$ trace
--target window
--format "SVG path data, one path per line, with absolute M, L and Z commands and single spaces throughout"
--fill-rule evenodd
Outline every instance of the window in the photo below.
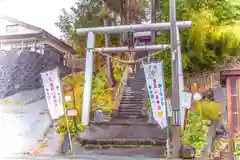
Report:
M 60 64 L 64 65 L 64 59 L 62 55 L 60 55 Z
M 59 64 L 60 60 L 60 57 L 57 53 L 56 55 L 56 60 Z M 50 53 L 54 54 L 56 53 L 52 52 Z
M 14 33 L 18 32 L 18 29 L 19 25 L 18 24 L 16 25 L 7 25 L 6 28 L 6 32 L 9 33 Z

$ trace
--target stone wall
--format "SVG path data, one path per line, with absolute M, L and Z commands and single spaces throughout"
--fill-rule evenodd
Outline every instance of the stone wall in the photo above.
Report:
M 10 51 L 6 52 L 1 52 L 0 55 L 0 98 L 4 98 L 6 97 L 22 91 L 27 90 L 34 89 L 42 87 L 42 83 L 40 73 L 43 72 L 59 67 L 62 76 L 66 75 L 70 73 L 68 69 L 59 63 L 53 53 L 46 51 L 45 51 L 44 55 L 41 54 L 36 52 L 26 51 Z

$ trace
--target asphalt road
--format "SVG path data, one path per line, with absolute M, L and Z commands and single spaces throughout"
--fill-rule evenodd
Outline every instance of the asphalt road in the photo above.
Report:
M 47 110 L 47 104 L 45 99 L 38 100 L 37 97 L 41 89 L 39 90 L 25 91 L 14 95 L 10 97 L 4 98 L 15 102 L 26 102 L 24 103 L 30 102 L 34 100 L 34 102 L 28 104 L 22 105 L 16 105 L 12 104 L 0 103 L 0 129 L 1 127 L 0 136 L 0 157 L 3 158 L 7 156 L 11 156 L 14 154 L 28 152 L 33 151 L 37 145 L 39 140 L 42 138 L 45 131 L 49 126 L 51 124 L 51 120 L 49 116 L 45 111 Z
M 17 102 L 23 102 L 27 105 L 15 105 L 3 103 L 0 103 L 0 125 L 1 129 L 0 136 L 0 158 L 11 157 L 15 154 L 17 154 L 18 160 L 20 158 L 19 153 L 28 152 L 33 150 L 38 144 L 38 140 L 42 139 L 45 130 L 50 126 L 51 120 L 48 114 L 43 114 L 47 109 L 47 105 L 45 99 L 41 99 L 38 95 L 42 95 L 43 90 L 41 89 L 18 93 L 5 99 Z M 23 159 L 33 158 L 36 159 L 40 158 L 41 159 L 49 159 L 49 157 L 55 158 L 57 159 L 61 157 L 61 159 L 95 159 L 94 155 L 103 155 L 97 158 L 108 159 L 113 159 L 124 158 L 122 157 L 117 157 L 122 154 L 115 149 L 111 155 L 115 157 L 110 157 L 96 151 L 87 151 L 81 148 L 78 143 L 74 143 L 74 149 L 76 156 L 65 157 L 60 155 L 56 155 L 56 151 L 52 152 L 54 147 L 56 150 L 55 144 L 52 149 L 49 145 L 49 149 L 46 148 L 44 152 L 40 155 L 35 157 L 24 157 Z M 224 107 L 226 105 L 225 100 L 225 89 L 220 87 L 214 89 L 215 99 L 223 103 Z M 57 143 L 58 140 L 53 140 L 52 144 Z M 226 117 L 226 111 L 224 111 L 225 119 Z M 141 159 L 141 156 L 136 158 L 137 159 Z M 52 137 L 56 137 L 56 135 L 52 135 Z M 131 158 L 134 159 L 134 157 Z

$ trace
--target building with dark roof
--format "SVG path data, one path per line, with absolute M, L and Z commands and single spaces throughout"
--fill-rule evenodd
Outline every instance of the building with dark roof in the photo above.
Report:
M 5 51 L 13 50 L 26 50 L 40 53 L 41 54 L 52 54 L 52 55 L 59 64 L 65 66 L 69 68 L 73 67 L 74 62 L 76 62 L 76 52 L 73 48 L 54 36 L 43 29 L 37 27 L 21 21 L 8 17 L 0 15 L 0 50 L 7 50 Z M 74 66 L 74 68 L 78 68 L 78 66 Z M 83 65 L 84 64 L 80 65 L 82 67 Z

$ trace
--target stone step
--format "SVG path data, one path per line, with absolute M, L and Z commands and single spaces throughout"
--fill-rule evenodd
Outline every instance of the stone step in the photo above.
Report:
M 124 93 L 123 91 L 122 97 L 124 95 L 125 96 L 138 97 L 142 97 L 146 94 L 142 93 L 132 93 L 130 92 L 131 93 L 127 92 Z
M 126 99 L 127 103 L 128 101 L 132 101 L 133 103 L 139 101 L 143 102 L 144 100 L 144 96 L 126 96 L 128 95 L 124 96 L 123 94 L 121 101 L 122 102 L 124 102 Z
M 136 145 L 140 146 L 145 145 L 160 146 L 164 146 L 166 143 L 165 139 L 81 139 L 79 138 L 78 140 L 83 146 L 91 144 L 96 145 Z
M 156 141 L 152 141 L 151 143 L 146 141 L 143 142 L 145 143 L 138 144 L 134 142 L 125 142 L 130 144 L 124 144 L 124 142 L 115 142 L 111 143 L 111 141 L 105 141 L 104 144 L 98 144 L 103 142 L 102 141 L 100 142 L 97 141 L 97 142 L 93 144 L 89 144 L 88 141 L 85 140 L 84 143 L 86 144 L 82 144 L 82 147 L 85 149 L 106 149 L 117 148 L 122 149 L 133 148 L 131 149 L 136 148 L 148 148 L 159 147 L 159 149 L 164 151 L 165 149 L 164 142 Z M 120 144 L 115 144 L 115 143 L 119 143 Z
M 133 97 L 130 98 L 126 97 L 125 96 L 123 100 L 123 97 L 120 103 L 121 104 L 123 104 L 126 105 L 124 104 L 129 105 L 135 105 L 133 104 L 139 105 L 144 104 L 144 103 L 143 99 L 145 98 L 135 97 L 131 98 Z
M 115 113 L 124 112 L 141 112 L 142 110 L 142 108 L 138 107 L 140 108 L 119 108 L 117 112 Z
M 136 109 L 140 110 L 145 106 L 142 104 L 120 104 L 118 108 L 119 109 L 127 109 L 132 110 L 133 109 L 138 110 Z
M 144 94 L 146 93 L 141 92 L 137 93 L 135 92 L 131 92 L 127 91 L 129 92 L 125 91 L 127 92 L 123 92 L 123 95 L 136 96 L 146 95 Z
M 138 125 L 145 126 L 143 125 L 148 126 L 156 126 L 156 125 L 155 123 L 143 122 L 139 121 L 141 122 L 134 122 L 128 121 L 130 122 L 126 121 L 125 122 L 123 121 L 115 121 L 109 120 L 111 121 L 104 121 L 100 122 L 96 121 L 91 121 L 90 124 L 96 125 L 100 126 L 98 125 L 103 125 L 107 126 L 112 125 L 119 125 L 123 126 L 134 125 Z
M 134 83 L 127 83 L 126 86 L 127 88 L 138 89 L 140 90 L 138 91 L 143 90 L 141 89 L 145 87 L 145 84 L 144 83 L 140 84 Z
M 124 87 L 130 88 L 142 90 L 143 87 L 144 89 L 145 85 L 144 83 L 140 84 L 132 83 L 126 83 L 126 86 Z
M 138 84 L 134 83 L 128 86 L 127 84 L 125 87 L 125 88 L 134 89 L 132 88 L 136 89 L 138 88 L 139 89 L 143 89 L 145 86 L 145 84 Z
M 144 102 L 145 98 L 144 100 L 144 96 L 136 96 L 122 95 L 121 100 L 122 103 L 123 101 L 130 102 L 128 101 L 132 102 Z
M 135 117 L 140 118 L 143 116 L 141 114 L 137 113 L 135 114 L 112 114 L 111 117 L 114 118 L 130 118 Z
M 144 78 L 145 79 L 139 78 L 128 78 L 127 82 L 146 82 L 146 79 Z
M 134 89 L 140 91 L 142 91 L 145 86 L 145 84 L 126 84 L 125 88 L 126 87 L 127 88 Z
M 137 144 L 133 145 L 114 145 L 110 144 L 102 145 L 90 144 L 86 144 L 88 145 L 83 145 L 82 147 L 87 150 L 96 149 L 94 150 L 98 149 L 102 149 L 100 150 L 107 149 L 115 149 L 113 148 L 117 149 L 115 148 L 122 149 L 135 149 L 133 148 L 137 149 L 140 148 L 142 149 L 155 148 L 157 147 L 158 149 L 163 151 L 163 155 L 165 150 L 166 150 L 164 145 L 135 145 Z M 122 154 L 121 155 L 122 157 Z
M 142 110 L 142 108 L 120 108 L 119 107 L 118 112 L 141 112 Z
M 141 111 L 122 111 L 122 110 L 118 112 L 119 117 L 120 116 L 122 115 L 131 116 L 141 116 Z
M 145 90 L 145 87 L 143 86 L 128 86 L 130 87 L 126 86 L 125 86 L 124 90 L 131 90 L 136 89 L 134 90 L 139 89 L 137 90 L 141 91 Z
M 132 100 L 136 99 L 139 100 L 143 100 L 144 98 L 144 94 L 137 95 L 133 94 L 135 95 L 131 94 L 124 94 L 123 93 L 122 98 L 130 99 L 134 99 Z
M 128 78 L 127 83 L 133 83 L 140 84 L 144 83 L 145 85 L 146 81 L 144 80 L 133 79 L 129 79 Z
M 139 104 L 133 103 L 131 104 L 127 103 L 129 104 L 124 103 L 120 103 L 118 108 L 131 108 L 129 109 L 133 108 L 137 109 L 138 108 L 142 108 L 145 106 L 143 104 Z
M 140 85 L 141 84 L 145 84 L 147 82 L 143 81 L 135 81 L 133 80 L 129 81 L 128 79 L 127 84 L 136 84 Z
M 133 101 L 132 99 L 132 101 L 128 99 L 124 100 L 123 100 L 119 103 L 125 105 L 140 105 L 140 106 L 144 105 L 144 101 L 140 100 L 136 101 L 137 100 Z
M 129 99 L 133 99 L 137 98 L 138 100 L 143 99 L 144 99 L 144 94 L 129 94 L 125 93 L 121 96 L 124 97 L 122 96 L 129 98 L 127 99 L 131 98 Z
M 147 123 L 148 121 L 148 117 L 146 116 L 139 118 L 127 118 L 115 117 L 111 117 L 113 118 L 109 121 L 116 123 L 128 123 L 126 124 L 133 123 Z
M 136 92 L 144 92 L 144 86 L 129 86 L 131 87 L 126 86 L 124 89 L 124 91 L 133 91 L 134 90 Z
M 129 73 L 128 76 L 130 77 L 134 77 L 143 78 L 144 77 L 145 79 L 145 75 L 143 71 L 142 73 L 136 73 L 138 74 L 134 73 Z
M 146 83 L 146 80 L 145 79 L 133 78 L 128 78 L 127 82 L 133 82 L 142 83 Z
M 124 91 L 140 91 L 144 92 L 145 88 L 144 90 L 144 86 L 130 86 L 129 88 L 127 85 L 124 89 Z
M 134 114 L 132 115 L 140 114 L 141 116 L 141 110 L 137 109 L 139 110 L 129 110 L 119 109 L 118 112 L 118 114 L 122 115 L 127 114 L 125 115 Z
M 144 89 L 145 86 L 141 87 L 143 86 L 138 86 L 134 85 L 132 86 L 125 86 L 125 89 L 129 89 L 136 88 L 141 89 L 139 88 Z
M 128 89 L 124 90 L 123 89 L 123 93 L 128 93 L 135 94 L 133 93 L 140 94 L 144 94 L 145 92 L 143 90 L 139 89 L 135 89 L 135 91 Z
M 123 99 L 125 99 L 130 100 L 128 99 L 135 101 L 133 100 L 137 101 L 135 100 L 139 101 L 139 100 L 143 101 L 144 100 L 144 96 L 141 95 L 141 96 L 125 95 L 123 93 L 122 98 Z
M 145 84 L 146 81 L 144 77 L 144 79 L 136 78 L 128 78 L 127 82 L 144 82 Z
M 124 109 L 122 108 L 120 109 L 116 112 L 113 113 L 124 115 L 126 112 L 126 115 L 133 114 L 133 115 L 140 114 L 141 114 L 141 110 L 143 109 L 134 109 L 136 110 Z
M 128 104 L 126 105 L 131 104 L 132 104 L 135 105 L 133 104 L 139 105 L 143 105 L 144 103 L 144 101 L 139 101 L 141 100 L 137 101 L 127 100 L 129 99 L 125 100 L 122 100 L 120 104 L 124 104 L 122 105 Z
M 124 90 L 123 93 L 137 94 L 144 94 L 144 91 L 142 90 L 138 90 L 134 91 L 130 90 Z
M 134 104 L 121 104 L 120 103 L 119 108 L 142 108 L 143 106 L 144 105 Z
M 114 114 L 110 116 L 113 118 L 123 118 L 121 119 L 126 118 L 136 119 L 141 118 L 146 118 L 144 116 L 140 115 L 116 115 Z

